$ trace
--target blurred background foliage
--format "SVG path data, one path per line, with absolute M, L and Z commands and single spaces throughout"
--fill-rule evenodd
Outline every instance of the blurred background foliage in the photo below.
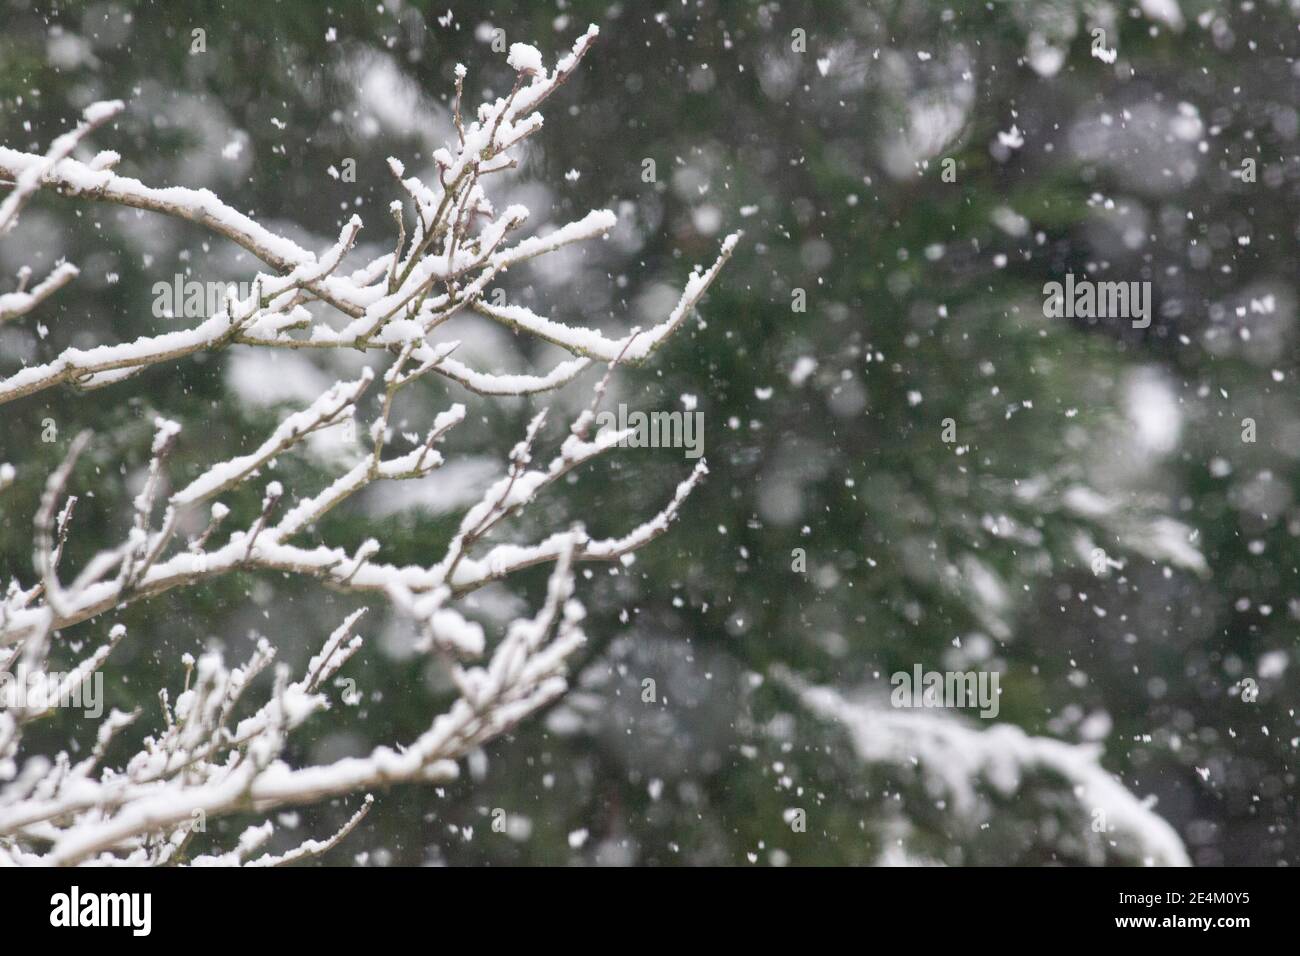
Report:
M 1141 858 L 1135 847 L 1097 835 L 1060 780 L 1028 771 L 1013 797 L 989 793 L 972 818 L 908 766 L 862 765 L 841 729 L 806 711 L 779 672 L 877 702 L 897 669 L 996 669 L 1003 676 L 1000 720 L 1057 740 L 1102 744 L 1104 765 L 1175 827 L 1197 864 L 1288 864 L 1300 860 L 1296 797 L 1297 459 L 1296 257 L 1300 203 L 1300 10 L 1295 2 L 746 2 L 328 3 L 283 1 L 0 3 L 0 143 L 37 152 L 94 99 L 123 97 L 129 110 L 93 143 L 122 153 L 120 171 L 155 185 L 201 186 L 313 248 L 324 248 L 354 211 L 367 223 L 358 257 L 392 247 L 390 154 L 423 176 L 448 135 L 453 65 L 468 65 L 467 98 L 507 91 L 511 75 L 492 39 L 537 44 L 551 62 L 590 21 L 603 32 L 580 72 L 548 106 L 545 128 L 494 200 L 528 204 L 534 230 L 607 206 L 622 220 L 611 240 L 507 280 L 509 295 L 542 313 L 622 330 L 663 316 L 693 263 L 710 261 L 723 234 L 741 227 L 745 239 L 694 321 L 646 368 L 619 371 L 611 400 L 646 410 L 702 409 L 711 474 L 671 533 L 622 568 L 593 567 L 582 588 L 591 639 L 566 699 L 472 760 L 455 786 L 393 790 L 327 863 L 1125 863 Z M 30 577 L 30 521 L 44 476 L 81 427 L 98 434 L 84 465 L 70 564 L 123 533 L 157 413 L 186 425 L 172 469 L 176 483 L 256 441 L 284 414 L 366 360 L 360 356 L 255 355 L 244 351 L 198 357 L 89 395 L 48 391 L 5 408 L 0 457 L 25 467 L 0 503 L 0 578 Z M 251 279 L 251 257 L 181 222 L 42 196 L 0 251 L 2 275 L 70 258 L 83 274 L 28 322 L 0 328 L 0 375 L 74 345 L 119 341 L 176 326 L 152 315 L 153 282 Z M 154 709 L 154 688 L 181 684 L 180 655 L 214 643 L 241 658 L 260 634 L 299 664 L 358 600 L 286 578 L 240 576 L 123 611 L 131 635 L 106 668 L 110 704 Z M 453 400 L 472 413 L 448 444 L 460 463 L 413 488 L 379 489 L 315 529 L 320 538 L 352 547 L 373 533 L 394 562 L 436 557 L 467 499 L 540 405 L 555 404 L 549 439 L 590 393 L 486 402 L 438 380 L 401 409 L 414 429 Z M 404 625 L 375 606 L 365 620 L 367 648 L 351 667 L 362 702 L 338 707 L 300 733 L 301 759 L 329 760 L 417 735 L 449 690 L 439 669 L 414 654 Z M 521 541 L 576 517 L 609 534 L 647 518 L 691 467 L 679 449 L 631 449 L 571 483 L 507 531 Z M 1065 275 L 1153 283 L 1153 323 L 1044 318 L 1043 285 Z M 464 317 L 452 332 L 477 368 L 517 371 L 552 360 L 551 349 Z M 275 469 L 289 489 L 308 494 L 340 469 L 349 449 L 321 442 Z M 483 621 L 499 620 L 540 594 L 544 571 L 470 600 Z M 345 820 L 355 799 L 281 816 L 289 839 Z M 46 728 L 50 741 L 85 734 L 71 721 Z M 242 821 L 214 825 L 211 838 L 229 843 Z M 227 502 L 251 517 L 256 488 Z M 786 823 L 791 807 L 807 811 L 806 833 Z M 1259 700 L 1242 701 L 1242 678 L 1258 682 Z M 351 157 L 356 183 L 329 175 Z M 1092 55 L 1097 29 L 1115 61 Z

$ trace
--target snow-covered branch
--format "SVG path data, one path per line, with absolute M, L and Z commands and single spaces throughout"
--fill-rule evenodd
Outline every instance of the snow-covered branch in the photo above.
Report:
M 87 134 L 121 110 L 120 102 L 96 104 L 87 110 L 87 120 L 40 155 L 0 147 L 0 179 L 16 183 L 0 212 L 0 223 L 12 221 L 33 190 L 47 189 L 78 200 L 106 202 L 192 221 L 249 251 L 273 270 L 254 278 L 255 292 L 191 328 L 145 336 L 131 342 L 67 349 L 50 362 L 25 368 L 0 381 L 0 405 L 63 383 L 89 387 L 116 382 L 143 368 L 234 345 L 298 349 L 337 348 L 399 350 L 408 345 L 425 346 L 428 333 L 468 308 L 560 345 L 581 356 L 609 362 L 626 345 L 592 330 L 544 320 L 519 306 L 488 307 L 481 298 L 491 282 L 512 267 L 568 246 L 605 235 L 617 224 L 612 212 L 601 209 L 551 232 L 509 244 L 506 239 L 526 222 L 528 210 L 515 204 L 498 213 L 483 189 L 485 177 L 514 165 L 517 147 L 543 126 L 536 109 L 570 75 L 597 36 L 592 26 L 550 73 L 535 65 L 535 57 L 511 58 L 519 73 L 510 95 L 480 106 L 475 120 L 466 126 L 457 108 L 458 143 L 454 151 L 440 148 L 434 156 L 439 182 L 429 186 L 393 158 L 388 162 L 407 200 L 392 203 L 400 238 L 395 250 L 346 275 L 340 269 L 363 224 L 353 216 L 334 245 L 318 254 L 254 221 L 205 189 L 153 187 L 111 171 L 117 154 L 102 153 L 89 163 L 72 159 L 70 153 Z M 431 370 L 484 395 L 527 394 L 561 387 L 587 366 L 569 362 L 542 376 L 500 376 L 479 372 L 446 357 Z M 640 338 L 624 359 L 636 363 L 650 355 L 688 316 L 735 247 L 737 236 L 731 235 L 711 267 L 692 275 L 677 307 L 664 322 Z M 73 266 L 62 266 L 36 288 L 0 296 L 0 322 L 26 313 L 76 275 Z M 340 329 L 306 309 L 307 303 L 322 303 L 347 319 Z M 406 217 L 411 210 L 415 220 L 408 231 Z
M 156 418 L 150 463 L 123 537 L 67 571 L 62 558 L 75 528 L 79 457 L 102 439 L 83 431 L 48 478 L 33 519 L 32 580 L 11 579 L 0 597 L 0 863 L 284 865 L 327 851 L 361 822 L 371 798 L 333 835 L 279 854 L 259 853 L 274 833 L 270 821 L 246 829 L 230 849 L 192 846 L 210 818 L 355 794 L 397 783 L 450 780 L 461 757 L 564 693 L 566 660 L 582 642 L 583 608 L 573 595 L 577 562 L 613 561 L 663 535 L 706 469 L 702 461 L 658 512 L 616 539 L 594 540 L 577 524 L 529 544 L 492 539 L 559 479 L 617 447 L 627 433 L 588 434 L 608 377 L 543 465 L 532 464 L 545 439 L 546 411 L 538 414 L 508 456 L 506 475 L 483 490 L 435 561 L 406 565 L 385 563 L 379 542 L 306 543 L 326 515 L 374 484 L 425 478 L 444 464 L 442 441 L 467 415 L 458 402 L 431 416 L 422 436 L 404 430 L 399 451 L 392 416 L 399 393 L 429 375 L 440 375 L 480 395 L 521 395 L 561 388 L 598 361 L 613 367 L 647 359 L 690 315 L 736 244 L 730 236 L 713 266 L 694 271 L 676 308 L 660 325 L 617 339 L 584 327 L 549 322 L 518 306 L 488 307 L 481 299 L 489 283 L 513 266 L 610 231 L 615 217 L 601 210 L 543 236 L 511 239 L 528 217 L 522 206 L 497 213 L 482 187 L 485 177 L 513 164 L 512 150 L 542 126 L 536 109 L 571 74 L 597 35 L 593 26 L 549 74 L 534 49 L 516 44 L 509 57 L 519 76 L 509 95 L 481 106 L 468 124 L 459 112 L 465 70 L 457 68 L 456 147 L 436 152 L 437 182 L 431 186 L 389 161 L 405 198 L 392 206 L 399 236 L 393 251 L 347 273 L 343 271 L 363 224 L 355 217 L 317 254 L 259 224 L 205 190 L 151 187 L 112 172 L 117 154 L 102 153 L 87 163 L 71 157 L 82 140 L 121 109 L 121 103 L 97 104 L 42 156 L 0 148 L 0 178 L 13 186 L 0 210 L 2 234 L 38 190 L 160 213 L 196 223 L 252 252 L 270 268 L 251 283 L 252 293 L 191 328 L 86 348 L 73 348 L 0 379 L 0 405 L 60 384 L 94 387 L 113 384 L 149 366 L 220 348 L 357 348 L 391 359 L 381 373 L 365 367 L 355 379 L 336 383 L 233 458 L 215 463 L 171 493 L 171 452 L 191 440 L 183 423 Z M 415 740 L 323 766 L 292 766 L 286 757 L 291 732 L 330 705 L 325 689 L 362 645 L 359 610 L 342 622 L 295 680 L 264 639 L 244 664 L 230 667 L 216 651 L 186 659 L 185 687 L 161 694 L 162 722 L 124 762 L 107 764 L 111 744 L 143 715 L 112 712 L 99 720 L 95 744 L 87 755 L 30 753 L 24 730 L 81 693 L 128 634 L 103 620 L 108 613 L 179 588 L 200 587 L 232 572 L 294 574 L 342 591 L 375 594 L 418 628 L 421 649 L 447 666 L 458 696 Z M 451 358 L 457 343 L 432 341 L 433 330 L 461 314 L 485 316 L 566 348 L 576 356 L 541 374 L 487 375 Z M 364 454 L 317 488 L 298 492 L 261 476 L 321 430 L 343 427 L 360 416 L 362 398 L 381 389 Z M 524 568 L 552 565 L 545 599 L 538 611 L 509 623 L 497 641 L 455 607 L 463 595 Z M 25 269 L 16 290 L 0 296 L 0 321 L 24 317 L 77 276 L 76 266 L 63 263 L 34 287 Z M 49 659 L 80 647 L 91 633 L 103 637 L 67 674 L 52 672 Z M 232 529 L 230 498 L 256 489 L 262 506 Z M 263 671 L 273 676 L 269 693 L 255 708 L 246 699 Z M 11 497 L 19 466 L 0 464 L 0 490 Z M 343 318 L 332 324 L 318 315 L 331 309 Z M 80 625 L 75 645 L 64 634 Z
M 869 700 L 851 701 L 832 688 L 809 685 L 781 667 L 772 676 L 796 694 L 802 706 L 817 717 L 843 726 L 858 757 L 867 766 L 882 767 L 916 784 L 922 799 L 945 808 L 944 825 L 955 845 L 964 845 L 990 823 L 999 805 L 1014 800 L 1022 802 L 1025 815 L 1060 816 L 1054 825 L 1040 827 L 1042 833 L 1056 836 L 1053 851 L 1061 858 L 1098 866 L 1117 859 L 1131 865 L 1188 866 L 1191 862 L 1176 830 L 1100 765 L 1100 748 L 1032 736 L 1013 724 L 999 723 L 987 730 L 976 730 L 956 718 L 938 713 L 904 713 Z M 1032 802 L 1036 788 L 1050 795 L 1042 807 Z

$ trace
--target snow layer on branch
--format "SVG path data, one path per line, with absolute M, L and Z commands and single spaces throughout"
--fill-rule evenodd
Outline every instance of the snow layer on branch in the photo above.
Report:
M 541 53 L 536 47 L 522 43 L 516 43 L 511 45 L 507 61 L 508 65 L 517 71 L 522 72 L 544 73 L 543 59 Z
M 983 792 L 990 790 L 1005 799 L 1019 794 L 1027 773 L 1046 771 L 1063 779 L 1080 808 L 1080 818 L 1088 822 L 1095 810 L 1102 810 L 1110 831 L 1106 838 L 1118 844 L 1121 852 L 1148 865 L 1189 866 L 1191 861 L 1176 831 L 1099 764 L 1100 748 L 1031 736 L 1015 725 L 999 723 L 984 731 L 975 730 L 955 718 L 927 712 L 903 711 L 870 703 L 850 702 L 832 688 L 805 685 L 789 674 L 777 674 L 779 680 L 796 691 L 802 703 L 812 714 L 841 724 L 849 734 L 859 758 L 866 764 L 884 764 L 917 770 L 926 782 L 928 792 L 943 794 L 954 814 L 979 825 Z
M 315 256 L 292 241 L 270 231 L 254 220 L 227 205 L 210 190 L 181 187 L 152 188 L 137 180 L 94 168 L 71 158 L 65 158 L 51 166 L 42 162 L 42 158 L 0 146 L 0 165 L 22 172 L 38 167 L 43 177 L 57 182 L 72 192 L 92 194 L 106 192 L 134 200 L 139 208 L 162 208 L 179 211 L 187 218 L 218 227 L 230 234 L 246 235 L 284 261 L 297 265 L 315 261 Z
M 61 263 L 48 276 L 31 289 L 25 291 L 0 294 L 0 322 L 15 318 L 28 312 L 77 276 L 79 272 L 76 266 L 69 263 Z

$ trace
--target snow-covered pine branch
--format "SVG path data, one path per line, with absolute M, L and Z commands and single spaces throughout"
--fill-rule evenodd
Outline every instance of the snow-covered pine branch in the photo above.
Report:
M 779 665 L 771 675 L 791 691 L 810 714 L 844 727 L 857 758 L 866 766 L 888 768 L 894 789 L 912 780 L 923 799 L 944 808 L 943 825 L 950 846 L 965 847 L 999 815 L 998 806 L 1014 800 L 1024 817 L 1038 820 L 1037 837 L 1048 844 L 1056 859 L 1096 866 L 1118 861 L 1126 865 L 1189 866 L 1191 861 L 1176 831 L 1153 808 L 1154 801 L 1140 800 L 1100 764 L 1100 746 L 1071 744 L 1046 737 L 1032 736 L 1011 723 L 999 723 L 987 730 L 976 730 L 960 719 L 943 713 L 906 713 L 868 698 L 849 700 L 831 687 L 810 685 Z M 897 855 L 913 863 L 914 824 L 899 814 L 888 825 L 892 842 L 884 862 Z
M 168 496 L 168 456 L 188 438 L 182 423 L 157 418 L 150 465 L 124 539 L 96 552 L 73 574 L 62 567 L 65 542 L 75 533 L 76 462 L 95 437 L 83 431 L 48 479 L 34 516 L 33 580 L 10 580 L 0 599 L 0 863 L 282 865 L 326 851 L 355 827 L 371 804 L 368 796 L 340 832 L 279 855 L 257 855 L 273 833 L 271 821 L 248 828 L 230 849 L 192 858 L 188 845 L 206 819 L 353 794 L 403 781 L 439 781 L 456 776 L 458 759 L 564 692 L 566 659 L 582 642 L 583 608 L 573 595 L 576 562 L 615 560 L 662 535 L 706 470 L 702 461 L 657 513 L 620 537 L 596 541 L 575 525 L 530 543 L 485 543 L 497 527 L 526 508 L 552 483 L 617 446 L 626 433 L 588 434 L 607 378 L 618 363 L 646 360 L 688 318 L 736 244 L 728 237 L 715 264 L 692 274 L 675 309 L 655 327 L 612 339 L 593 329 L 546 319 L 518 306 L 489 307 L 481 297 L 491 281 L 515 265 L 610 231 L 616 219 L 601 210 L 543 236 L 512 239 L 529 214 L 518 205 L 498 213 L 483 188 L 488 176 L 515 164 L 513 151 L 543 125 L 537 109 L 573 71 L 597 35 L 592 26 L 548 74 L 534 48 L 516 44 L 509 57 L 518 77 L 508 96 L 483 104 L 468 124 L 460 113 L 465 69 L 457 67 L 454 147 L 436 152 L 437 183 L 429 185 L 389 160 L 405 201 L 393 203 L 398 237 L 393 251 L 349 272 L 342 271 L 363 224 L 354 216 L 331 246 L 315 254 L 230 207 L 208 190 L 152 187 L 112 172 L 118 155 L 106 151 L 85 162 L 71 156 L 84 139 L 123 108 L 117 102 L 96 104 L 42 156 L 0 147 L 0 180 L 12 187 L 0 208 L 0 236 L 9 230 L 32 195 L 46 189 L 76 201 L 108 202 L 192 221 L 255 254 L 270 270 L 255 276 L 252 293 L 191 328 L 87 348 L 72 348 L 0 380 L 0 405 L 64 383 L 83 388 L 111 385 L 149 366 L 227 347 L 312 349 L 354 348 L 392 357 L 384 371 L 338 382 L 244 453 L 216 464 Z M 329 703 L 321 690 L 360 648 L 359 611 L 345 620 L 295 679 L 264 640 L 239 667 L 212 651 L 186 661 L 185 688 L 161 692 L 163 722 L 123 764 L 106 766 L 109 744 L 143 717 L 114 711 L 102 719 L 89 755 L 30 753 L 23 732 L 92 677 L 127 636 L 124 626 L 99 623 L 106 612 L 238 571 L 287 573 L 317 579 L 328 588 L 379 595 L 418 626 L 423 651 L 444 660 L 460 696 L 414 740 L 327 765 L 295 767 L 285 757 L 289 734 Z M 543 465 L 534 465 L 546 413 L 537 416 L 509 455 L 507 475 L 484 489 L 439 558 L 421 566 L 385 563 L 373 538 L 352 546 L 301 543 L 323 515 L 375 483 L 422 478 L 442 466 L 441 440 L 466 417 L 460 403 L 435 414 L 411 451 L 390 453 L 394 397 L 413 382 L 436 374 L 485 395 L 521 395 L 561 388 L 594 362 L 610 365 L 591 405 Z M 320 431 L 356 418 L 363 395 L 383 390 L 365 455 L 323 487 L 296 492 L 273 480 L 260 485 L 263 507 L 252 522 L 230 531 L 224 495 L 258 484 L 263 470 Z M 451 358 L 456 343 L 433 343 L 429 333 L 461 313 L 500 322 L 566 348 L 574 357 L 539 375 L 487 375 Z M 455 608 L 458 597 L 539 563 L 553 565 L 543 607 L 510 623 L 497 642 Z M 0 321 L 21 320 L 78 275 L 66 262 L 34 285 L 24 269 L 16 290 L 0 295 Z M 77 624 L 79 638 L 98 631 L 100 644 L 64 675 L 50 672 L 50 653 Z M 252 679 L 270 667 L 275 678 L 269 696 L 246 717 Z M 17 464 L 0 464 L 0 493 L 10 498 Z M 332 325 L 319 316 L 331 310 L 342 317 Z M 182 528 L 205 528 L 185 541 Z

